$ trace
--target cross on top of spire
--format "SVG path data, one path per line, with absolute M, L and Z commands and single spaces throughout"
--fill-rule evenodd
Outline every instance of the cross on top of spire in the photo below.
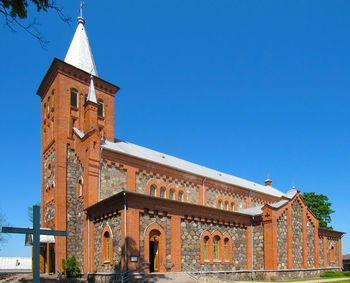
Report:
M 82 23 L 83 24 L 85 23 L 85 19 L 83 17 L 83 7 L 85 3 L 83 2 L 85 1 L 81 1 L 80 4 L 79 13 L 80 11 L 80 16 L 78 18 L 78 23 Z

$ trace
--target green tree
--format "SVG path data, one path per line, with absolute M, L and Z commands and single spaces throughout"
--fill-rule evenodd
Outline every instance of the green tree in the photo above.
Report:
M 4 16 L 5 25 L 13 31 L 16 31 L 18 27 L 23 29 L 31 35 L 39 40 L 40 43 L 43 47 L 46 43 L 37 27 L 37 23 L 35 19 L 31 16 L 32 20 L 28 23 L 22 21 L 28 18 L 28 8 L 34 8 L 38 12 L 46 12 L 49 10 L 55 10 L 61 19 L 66 22 L 70 22 L 72 20 L 70 18 L 64 15 L 62 8 L 58 7 L 54 0 L 0 0 L 0 14 Z
M 71 256 L 71 257 L 66 260 L 64 259 L 62 259 L 62 268 L 67 278 L 77 278 L 80 276 L 81 272 L 76 259 L 74 255 Z
M 332 226 L 328 226 L 331 222 L 331 217 L 330 215 L 335 212 L 335 211 L 331 209 L 331 204 L 328 197 L 322 194 L 317 194 L 314 192 L 307 193 L 306 191 L 303 195 L 303 199 L 304 199 L 308 207 L 309 207 L 319 220 L 319 227 L 323 228 L 332 229 L 333 229 Z
M 33 225 L 33 206 L 29 206 L 28 208 L 27 206 L 27 211 L 28 219 Z M 34 205 L 42 206 L 41 205 L 41 203 L 39 202 L 35 204 Z

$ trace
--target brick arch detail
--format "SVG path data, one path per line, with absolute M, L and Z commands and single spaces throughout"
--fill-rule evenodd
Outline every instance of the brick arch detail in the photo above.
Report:
M 187 194 L 186 190 L 182 187 L 178 187 L 176 194 L 177 198 L 178 201 L 179 199 L 179 193 L 180 191 L 183 192 L 183 202 L 186 202 L 187 200 Z
M 147 184 L 147 194 L 150 195 L 150 191 L 151 185 L 154 185 L 156 188 L 155 196 L 159 196 L 159 186 L 158 182 L 154 179 L 150 179 Z
M 222 197 L 223 196 L 218 196 L 216 200 L 216 208 L 220 209 L 219 205 L 219 201 L 221 201 L 224 208 L 224 201 Z
M 332 263 L 336 263 L 336 249 L 333 243 L 330 245 L 329 252 L 329 262 Z
M 213 254 L 212 253 L 212 240 L 211 235 L 208 231 L 204 231 L 201 236 L 200 245 L 200 262 L 201 264 L 208 263 L 212 263 Z M 207 237 L 208 237 L 208 251 L 207 249 L 208 259 L 206 260 L 204 260 L 204 238 Z
M 223 235 L 223 247 L 224 249 L 224 245 L 225 239 L 228 239 L 227 256 L 228 260 L 226 261 L 225 262 L 225 257 L 223 252 L 223 263 L 230 264 L 232 264 L 233 260 L 233 252 L 232 239 L 229 233 L 227 232 L 226 231 Z
M 113 242 L 113 234 L 111 229 L 108 223 L 107 223 L 104 228 L 101 234 L 102 249 L 101 254 L 101 264 L 104 265 L 112 265 L 113 263 L 113 249 L 114 251 Z M 106 262 L 106 256 L 107 258 L 106 249 L 107 242 L 105 236 L 104 238 L 104 234 L 107 232 L 108 232 L 110 236 L 110 244 L 109 248 L 110 260 L 109 262 Z
M 160 233 L 159 246 L 159 251 L 160 263 L 159 261 L 160 267 L 160 272 L 166 272 L 166 235 L 164 230 L 162 226 L 156 222 L 154 222 L 147 227 L 144 232 L 144 261 L 146 262 L 150 262 L 149 248 L 150 234 L 151 232 L 155 230 L 159 232 Z M 145 271 L 149 273 L 149 270 Z
M 160 191 L 163 186 L 165 189 L 165 198 L 167 198 L 168 193 L 169 189 L 166 183 L 165 182 L 161 182 L 159 185 L 159 190 L 158 190 L 159 192 L 157 196 L 161 197 L 160 196 Z
M 174 192 L 174 200 L 178 199 L 177 198 L 177 189 L 175 185 L 173 184 L 169 184 L 167 188 L 168 191 L 167 198 L 170 199 L 170 190 L 172 189 Z

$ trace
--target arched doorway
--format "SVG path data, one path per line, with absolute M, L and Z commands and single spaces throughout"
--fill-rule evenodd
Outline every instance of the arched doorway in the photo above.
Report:
M 160 272 L 160 250 L 159 252 L 160 245 L 159 247 L 160 239 L 160 232 L 157 230 L 152 230 L 150 234 L 149 244 L 149 248 L 150 268 L 150 272 Z
M 145 269 L 146 272 L 166 272 L 166 238 L 164 230 L 162 226 L 157 223 L 151 223 L 145 231 L 144 246 L 144 261 L 148 264 L 148 268 Z

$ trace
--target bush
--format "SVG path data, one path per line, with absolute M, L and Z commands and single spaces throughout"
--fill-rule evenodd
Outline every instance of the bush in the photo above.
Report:
M 324 271 L 321 275 L 320 277 L 327 278 L 344 277 L 349 277 L 350 275 L 350 271 Z
M 81 272 L 76 259 L 74 255 L 72 256 L 66 260 L 64 259 L 62 259 L 62 269 L 64 273 L 65 273 L 67 278 L 76 278 L 80 277 Z

